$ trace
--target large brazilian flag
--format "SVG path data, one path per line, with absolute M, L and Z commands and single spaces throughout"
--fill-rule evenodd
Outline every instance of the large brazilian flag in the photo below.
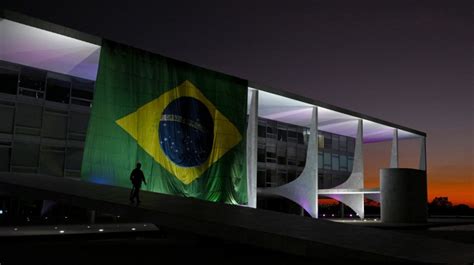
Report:
M 142 188 L 149 191 L 198 198 L 211 201 L 235 204 L 247 204 L 245 145 L 245 137 L 247 93 L 247 85 L 246 81 L 107 40 L 104 40 L 101 50 L 98 76 L 90 121 L 87 134 L 82 167 L 82 178 L 88 181 L 125 187 L 131 187 L 129 177 L 137 162 L 140 162 L 148 184 Z

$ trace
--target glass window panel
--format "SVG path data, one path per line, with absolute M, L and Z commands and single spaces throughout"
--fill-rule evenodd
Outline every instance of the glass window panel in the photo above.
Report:
M 19 86 L 25 88 L 42 91 L 44 91 L 44 86 L 46 78 L 46 73 L 47 72 L 36 69 L 26 67 L 22 67 L 20 75 L 20 81 Z
M 258 162 L 265 162 L 265 149 L 263 148 L 258 148 Z
M 286 165 L 286 157 L 283 157 L 279 156 L 278 159 L 278 164 L 285 165 Z
M 302 132 L 299 132 L 298 135 L 298 142 L 299 144 L 303 144 L 305 143 L 304 138 L 304 136 Z
M 297 133 L 294 131 L 288 131 L 288 137 L 297 138 Z
M 86 99 L 91 100 L 93 99 L 94 83 L 93 81 L 79 79 L 75 77 L 72 81 L 72 96 L 74 97 Z
M 294 170 L 289 170 L 288 172 L 288 176 L 287 176 L 288 178 L 288 182 L 290 182 L 294 180 L 294 178 L 295 180 L 297 176 L 296 175 L 296 171 Z
M 318 152 L 318 167 L 319 169 L 323 168 L 323 154 L 322 152 Z
M 261 125 L 259 125 L 258 128 L 258 136 L 261 137 L 266 137 L 265 126 Z
M 324 134 L 324 147 L 330 149 L 332 145 L 331 144 L 331 135 L 329 134 Z
M 339 140 L 340 150 L 345 151 L 347 150 L 347 137 L 343 136 L 340 136 Z
M 331 153 L 327 152 L 324 152 L 323 155 L 324 169 L 331 169 Z
M 339 155 L 337 154 L 332 154 L 332 170 L 339 171 Z
M 0 68 L 0 92 L 2 93 L 13 94 L 17 94 L 18 78 L 18 72 L 8 69 Z
M 345 155 L 341 155 L 340 158 L 340 167 L 342 171 L 347 171 L 348 164 L 347 160 L 347 156 Z
M 318 147 L 321 149 L 325 148 L 324 147 L 324 136 L 322 135 L 318 135 Z
M 287 147 L 287 154 L 288 158 L 295 158 L 296 156 L 296 146 L 291 145 Z
M 276 154 L 271 152 L 267 152 L 266 154 L 267 158 L 276 158 Z
M 64 103 L 69 103 L 70 89 L 70 82 L 67 81 L 50 78 L 48 78 L 47 83 L 46 100 L 47 100 Z
M 279 141 L 283 141 L 286 142 L 287 140 L 287 132 L 286 130 L 278 129 L 278 139 Z
M 76 89 L 72 89 L 72 96 L 76 98 L 86 99 L 88 100 L 92 100 L 93 98 L 93 93 L 92 91 L 80 90 Z
M 257 187 L 265 187 L 265 180 L 266 182 L 265 175 L 265 170 L 258 170 L 257 173 Z
M 339 147 L 339 136 L 334 134 L 333 136 L 332 134 L 332 149 L 337 150 Z
M 353 164 L 353 158 L 354 157 L 350 156 L 348 158 L 348 171 L 352 172 Z
M 355 147 L 355 139 L 353 138 L 348 138 L 348 152 L 353 153 L 354 153 Z
M 298 163 L 299 168 L 300 167 L 304 167 L 305 166 L 305 162 L 307 161 L 304 160 L 299 160 Z

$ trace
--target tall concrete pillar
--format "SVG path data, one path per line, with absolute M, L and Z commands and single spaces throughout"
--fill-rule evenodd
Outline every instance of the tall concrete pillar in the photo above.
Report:
M 318 111 L 317 107 L 313 107 L 310 130 L 305 167 L 299 177 L 292 181 L 281 186 L 261 189 L 258 190 L 261 194 L 281 196 L 293 201 L 302 207 L 314 218 L 318 218 L 318 144 L 317 140 L 318 132 Z
M 425 171 L 427 170 L 426 151 L 426 137 L 420 137 L 420 156 L 419 165 L 419 169 Z
M 343 183 L 333 189 L 363 189 L 364 185 L 364 167 L 363 144 L 363 123 L 362 119 L 359 119 L 358 122 L 357 132 L 355 146 L 354 154 L 353 167 L 352 172 L 348 179 Z
M 390 168 L 398 168 L 399 166 L 398 144 L 398 129 L 395 128 L 393 133 L 392 146 L 391 151 Z
M 247 144 L 246 148 L 247 154 L 247 180 L 248 202 L 248 207 L 256 208 L 257 200 L 257 161 L 258 139 L 258 90 L 251 90 L 251 97 L 248 120 L 247 127 Z
M 364 194 L 346 194 L 337 192 L 337 190 L 341 191 L 348 190 L 362 190 L 364 187 L 364 167 L 363 144 L 363 120 L 359 118 L 358 122 L 356 140 L 355 145 L 353 167 L 352 172 L 348 179 L 344 182 L 338 186 L 329 190 L 335 190 L 335 192 L 331 194 L 330 191 L 326 192 L 329 195 L 324 195 L 332 198 L 342 202 L 348 206 L 352 209 L 358 214 L 360 218 L 364 218 L 365 213 L 364 208 Z

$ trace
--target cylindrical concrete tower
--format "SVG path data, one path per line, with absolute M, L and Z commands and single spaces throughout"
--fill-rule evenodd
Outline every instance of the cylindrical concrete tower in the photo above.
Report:
M 383 223 L 421 223 L 427 221 L 427 178 L 426 171 L 406 168 L 387 168 L 383 169 L 380 169 L 381 213 L 381 219 Z

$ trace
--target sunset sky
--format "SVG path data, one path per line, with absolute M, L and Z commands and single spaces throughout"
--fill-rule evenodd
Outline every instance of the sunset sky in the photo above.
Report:
M 3 7 L 92 34 L 104 37 L 198 65 L 366 114 L 422 131 L 427 132 L 428 178 L 429 200 L 436 196 L 446 196 L 455 204 L 465 203 L 474 208 L 474 110 L 473 65 L 474 25 L 472 1 L 314 1 L 151 1 L 147 4 L 140 1 L 115 1 L 113 5 L 89 1 L 38 1 L 6 0 Z M 378 187 L 378 169 L 388 165 L 390 148 L 389 143 L 366 145 L 366 187 Z M 401 144 L 401 167 L 417 167 L 419 151 L 416 142 L 408 141 Z

